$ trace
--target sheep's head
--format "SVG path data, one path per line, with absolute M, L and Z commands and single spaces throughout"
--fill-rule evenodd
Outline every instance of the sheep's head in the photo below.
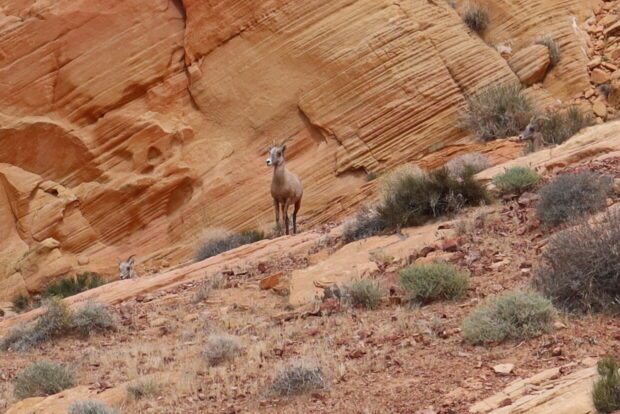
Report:
M 268 152 L 268 157 L 266 161 L 267 166 L 272 166 L 276 167 L 284 162 L 284 153 L 286 149 L 286 143 L 292 139 L 288 138 L 279 144 L 273 144 L 269 146 L 267 150 Z
M 133 268 L 135 261 L 135 256 L 131 255 L 127 261 L 117 261 L 118 263 L 120 275 L 120 279 L 123 280 L 131 278 L 131 276 L 133 272 Z
M 541 132 L 542 128 L 542 125 L 546 118 L 542 117 L 533 117 L 525 128 L 523 132 L 519 136 L 519 140 L 524 141 L 530 140 L 534 138 L 534 137 L 537 132 Z

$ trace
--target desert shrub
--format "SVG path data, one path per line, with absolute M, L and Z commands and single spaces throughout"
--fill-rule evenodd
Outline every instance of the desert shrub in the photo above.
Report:
M 57 282 L 53 283 L 47 287 L 44 296 L 48 297 L 53 296 L 64 298 L 75 295 L 82 292 L 105 284 L 105 282 L 98 274 L 90 272 L 85 272 L 80 274 L 79 274 L 74 278 L 63 278 Z
M 27 309 L 30 303 L 30 299 L 26 296 L 21 294 L 16 296 L 15 296 L 12 301 L 13 306 L 15 310 L 19 312 L 23 311 Z
M 347 243 L 366 238 L 371 237 L 380 233 L 386 229 L 386 224 L 382 218 L 372 209 L 363 206 L 357 213 L 356 217 L 346 222 L 343 231 L 343 240 Z
M 583 112 L 578 106 L 573 106 L 563 111 L 557 111 L 547 116 L 543 120 L 541 127 L 541 132 L 544 141 L 550 144 L 559 144 L 563 143 L 582 129 L 593 124 L 592 117 Z
M 0 342 L 0 350 L 5 351 L 10 349 L 18 352 L 22 352 L 32 348 L 45 341 L 44 340 L 41 335 L 37 334 L 34 330 L 32 325 L 20 323 L 10 329 L 8 333 L 4 336 Z
M 203 354 L 206 360 L 210 366 L 215 366 L 227 361 L 232 360 L 242 352 L 243 346 L 239 338 L 228 335 L 210 335 L 207 339 L 205 348 Z
M 30 397 L 45 396 L 55 394 L 69 388 L 73 387 L 77 384 L 74 373 L 64 366 L 48 361 L 42 361 L 35 363 L 17 375 L 13 380 L 14 394 L 17 399 L 22 399 Z
M 610 357 L 605 357 L 598 361 L 597 368 L 600 378 L 594 384 L 592 392 L 593 403 L 598 413 L 605 414 L 609 414 L 620 410 L 620 377 L 617 364 L 614 358 Z
M 101 303 L 87 302 L 73 314 L 71 323 L 73 328 L 79 333 L 84 336 L 89 336 L 96 332 L 102 332 L 114 329 L 115 325 L 114 317 L 107 306 Z
M 327 382 L 320 366 L 301 360 L 295 360 L 286 365 L 275 374 L 271 384 L 268 390 L 273 394 L 285 397 L 304 394 L 309 392 L 322 390 L 327 387 Z
M 603 312 L 616 313 L 620 311 L 620 212 L 613 212 L 592 223 L 584 220 L 580 225 L 561 231 L 551 238 L 534 273 L 534 284 L 543 294 L 551 299 L 556 306 L 570 312 Z
M 452 177 L 461 178 L 471 174 L 475 174 L 487 168 L 491 165 L 489 158 L 485 155 L 478 152 L 468 153 L 455 158 L 447 163 L 446 166 Z
M 489 141 L 494 139 L 503 138 L 520 134 L 527 125 L 534 114 L 531 102 L 522 92 L 521 85 L 505 84 L 489 85 L 476 94 L 468 98 L 468 108 L 461 120 L 461 127 L 469 131 L 483 141 Z
M 518 166 L 506 169 L 504 172 L 498 175 L 493 178 L 493 183 L 503 194 L 514 193 L 521 193 L 533 188 L 538 182 L 540 178 L 539 174 L 532 169 L 527 167 Z
M 154 379 L 150 378 L 147 378 L 134 381 L 126 387 L 127 394 L 134 400 L 140 400 L 145 398 L 149 398 L 155 396 L 160 393 L 162 388 L 162 384 Z
M 466 275 L 458 270 L 455 266 L 443 263 L 432 263 L 434 264 L 414 265 L 406 267 L 400 271 L 398 281 L 405 293 L 405 299 L 411 303 L 424 304 L 437 300 L 456 300 L 464 297 L 466 293 L 468 285 L 468 279 Z
M 482 33 L 488 27 L 490 20 L 487 10 L 480 5 L 476 4 L 473 4 L 468 6 L 464 13 L 463 18 L 464 23 L 473 31 L 477 33 Z
M 203 283 L 198 289 L 195 293 L 192 298 L 192 303 L 196 304 L 205 301 L 209 296 L 211 292 L 212 288 L 211 284 L 207 283 Z
M 601 177 L 591 171 L 573 174 L 563 174 L 555 178 L 540 189 L 539 194 L 540 198 L 536 211 L 538 219 L 546 225 L 555 226 L 574 219 L 585 214 L 592 213 L 600 210 L 606 206 L 606 199 L 613 187 L 613 182 L 606 177 Z
M 478 307 L 468 316 L 463 320 L 462 331 L 465 338 L 470 344 L 480 344 L 499 343 L 509 340 L 520 340 L 534 337 L 551 330 L 555 311 L 550 301 L 535 292 L 509 292 L 501 296 L 491 299 L 484 304 Z
M 549 35 L 544 35 L 546 36 L 542 36 L 535 40 L 535 44 L 543 45 L 547 47 L 549 51 L 550 63 L 550 69 L 558 64 L 561 57 L 561 50 L 559 45 L 557 41 L 553 37 Z
M 200 261 L 244 245 L 256 242 L 265 238 L 264 233 L 256 230 L 246 230 L 239 233 L 217 237 L 210 240 L 200 247 L 196 253 L 196 261 Z
M 383 291 L 377 282 L 368 280 L 361 280 L 351 283 L 346 289 L 352 305 L 366 308 L 372 310 L 376 309 L 379 305 L 383 296 Z
M 71 404 L 68 408 L 67 414 L 119 414 L 118 411 L 108 406 L 101 401 L 87 400 L 82 401 L 77 401 Z
M 474 179 L 473 175 L 469 174 L 461 179 L 452 178 L 446 167 L 432 171 L 428 174 L 400 174 L 385 187 L 382 200 L 377 207 L 378 215 L 386 224 L 387 228 L 393 228 L 397 229 L 401 227 L 420 225 L 433 218 L 443 215 L 455 213 L 465 206 L 470 205 L 478 205 L 488 201 L 488 195 L 483 185 Z

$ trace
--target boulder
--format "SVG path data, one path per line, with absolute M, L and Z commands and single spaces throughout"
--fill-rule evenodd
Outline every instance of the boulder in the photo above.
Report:
M 513 71 L 516 73 L 522 83 L 528 86 L 543 80 L 549 66 L 550 62 L 549 52 L 547 46 L 535 44 L 526 47 L 513 54 L 508 63 Z

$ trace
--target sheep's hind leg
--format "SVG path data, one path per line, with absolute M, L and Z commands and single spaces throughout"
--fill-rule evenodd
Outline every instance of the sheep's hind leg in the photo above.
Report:
M 296 220 L 297 214 L 300 208 L 301 200 L 299 200 L 294 204 L 293 219 L 293 234 L 295 234 L 297 233 L 296 226 Z
M 286 200 L 283 205 L 283 211 L 282 211 L 285 223 L 285 230 L 286 230 L 285 234 L 288 235 L 289 235 L 289 221 L 288 212 L 289 202 L 290 201 Z

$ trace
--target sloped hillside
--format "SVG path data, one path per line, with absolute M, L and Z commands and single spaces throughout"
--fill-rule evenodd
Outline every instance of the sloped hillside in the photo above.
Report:
M 7 300 L 19 293 L 38 291 L 53 278 L 89 269 L 114 278 L 115 258 L 137 253 L 143 273 L 186 262 L 205 227 L 269 228 L 273 225 L 269 192 L 270 171 L 264 164 L 264 148 L 270 141 L 294 137 L 288 155 L 290 167 L 301 176 L 306 186 L 300 221 L 305 229 L 346 216 L 368 193 L 365 174 L 381 172 L 435 150 L 473 141 L 456 126 L 467 95 L 495 81 L 517 81 L 517 75 L 498 50 L 525 51 L 542 34 L 554 35 L 562 49 L 562 61 L 530 93 L 542 105 L 571 99 L 592 87 L 587 67 L 591 39 L 581 27 L 600 2 L 569 0 L 482 1 L 493 22 L 481 38 L 460 20 L 464 5 L 437 0 L 384 1 L 184 0 L 137 1 L 69 0 L 18 1 L 4 0 L 0 16 L 0 178 L 0 220 L 5 236 L 0 242 L 0 298 Z

